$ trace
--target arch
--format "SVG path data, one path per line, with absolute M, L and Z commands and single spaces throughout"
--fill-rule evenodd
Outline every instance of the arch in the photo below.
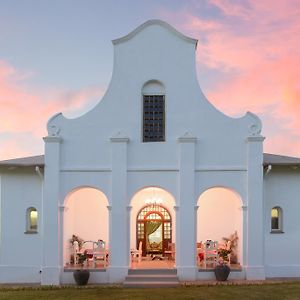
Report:
M 175 206 L 176 204 L 175 198 L 173 194 L 165 187 L 161 185 L 154 184 L 152 185 L 148 185 L 139 187 L 137 190 L 130 195 L 130 203 L 131 207 L 134 203 L 132 202 L 136 201 L 138 195 L 142 192 L 144 193 L 145 191 L 148 195 L 152 193 L 153 193 L 153 188 L 156 190 L 154 191 L 159 193 L 162 192 L 166 195 L 168 203 L 169 202 L 170 202 L 170 206 Z M 143 196 L 148 196 L 146 195 L 145 195 Z
M 36 208 L 34 207 L 28 207 L 26 211 L 26 233 L 37 233 L 38 229 L 38 213 Z
M 205 193 L 209 191 L 210 190 L 217 188 L 224 189 L 231 191 L 236 197 L 240 199 L 241 203 L 241 206 L 246 204 L 244 201 L 243 197 L 241 195 L 242 191 L 237 189 L 238 187 L 237 188 L 230 185 L 224 184 L 216 184 L 214 185 L 208 185 L 204 187 L 202 187 L 198 196 L 196 199 L 196 202 L 198 202 L 200 197 Z
M 164 84 L 160 81 L 155 79 L 151 79 L 144 83 L 143 87 L 142 88 L 142 94 L 145 95 L 164 95 L 165 93 L 165 88 Z
M 62 243 L 64 256 L 63 257 L 63 264 L 73 263 L 74 259 L 72 259 L 73 251 L 73 247 L 70 241 L 73 235 L 84 241 L 96 241 L 101 240 L 105 241 L 106 245 L 108 244 L 109 236 L 109 223 L 108 200 L 105 194 L 99 189 L 87 186 L 78 186 L 70 191 L 66 196 L 64 200 L 63 224 L 61 229 L 63 233 L 63 239 Z M 93 247 L 86 243 L 86 247 Z
M 131 206 L 130 219 L 130 248 L 137 248 L 138 244 L 141 239 L 141 234 L 145 239 L 145 227 L 142 229 L 143 225 L 138 225 L 139 223 L 142 224 L 145 220 L 137 219 L 141 212 L 148 212 L 142 217 L 146 217 L 152 213 L 158 213 L 158 214 L 164 222 L 163 234 L 165 231 L 168 236 L 164 240 L 162 248 L 163 252 L 168 247 L 168 243 L 175 242 L 176 238 L 175 234 L 176 222 L 174 206 L 175 204 L 175 200 L 173 196 L 170 192 L 166 190 L 161 187 L 155 186 L 145 186 L 147 187 L 140 188 L 132 197 L 130 202 Z M 146 247 L 145 243 L 143 243 L 143 253 L 145 256 Z M 150 200 L 153 201 L 153 203 L 150 203 Z
M 164 254 L 164 252 L 168 247 L 169 243 L 172 243 L 172 218 L 170 213 L 167 208 L 160 204 L 147 204 L 141 208 L 137 215 L 136 220 L 136 234 L 137 244 L 142 243 L 143 256 L 147 254 L 145 253 L 158 252 Z M 154 233 L 159 231 L 160 233 L 158 237 Z
M 233 189 L 225 187 L 215 186 L 207 189 L 200 195 L 197 201 L 198 206 L 197 217 L 197 244 L 202 244 L 209 240 L 217 241 L 221 247 L 225 247 L 226 239 L 234 239 L 238 238 L 236 246 L 232 251 L 231 258 L 231 263 L 238 265 L 241 265 L 243 261 L 243 245 L 244 241 L 243 236 L 243 212 L 242 208 L 243 202 L 239 194 Z M 199 265 L 202 266 L 200 261 L 198 260 Z
M 83 184 L 85 185 L 80 185 L 72 188 L 63 195 L 63 205 L 66 205 L 66 203 L 68 200 L 72 195 L 73 194 L 82 189 L 91 189 L 99 191 L 103 196 L 103 199 L 105 199 L 107 205 L 109 205 L 109 201 L 108 198 L 104 192 L 99 187 L 91 185 Z
M 281 207 L 280 206 L 276 206 L 271 209 L 271 233 L 275 233 L 279 232 L 282 233 L 283 231 L 283 212 Z

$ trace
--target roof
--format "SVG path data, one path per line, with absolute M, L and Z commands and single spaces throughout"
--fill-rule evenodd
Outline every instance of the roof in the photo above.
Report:
M 26 157 L 20 158 L 12 159 L 0 161 L 0 167 L 2 166 L 17 167 L 21 167 L 38 166 L 43 167 L 44 165 L 44 155 L 39 155 L 37 156 Z
M 25 157 L 0 161 L 0 167 L 3 166 L 7 166 L 11 167 L 16 166 L 20 167 L 37 166 L 43 167 L 44 165 L 44 155 L 39 155 L 37 156 Z M 285 166 L 296 165 L 300 165 L 300 158 L 285 156 L 266 153 L 264 153 L 263 160 L 263 164 L 266 165 L 280 165 Z
M 300 158 L 285 156 L 272 154 L 264 153 L 264 157 L 263 162 L 264 165 L 280 165 L 285 166 L 296 165 L 300 165 Z

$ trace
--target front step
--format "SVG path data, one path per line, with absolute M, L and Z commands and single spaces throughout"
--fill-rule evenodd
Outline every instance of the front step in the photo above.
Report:
M 177 269 L 130 269 L 126 278 L 123 284 L 124 287 L 147 288 L 175 287 L 179 286 L 179 281 L 177 275 Z

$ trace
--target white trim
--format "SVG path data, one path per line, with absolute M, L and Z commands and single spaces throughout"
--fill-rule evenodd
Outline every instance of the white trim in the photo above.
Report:
M 249 136 L 246 138 L 246 142 L 263 142 L 265 139 L 266 138 L 260 135 L 257 136 Z
M 125 134 L 121 132 L 116 133 L 114 136 L 113 135 L 110 139 L 111 143 L 128 143 L 129 141 L 129 137 Z
M 178 172 L 179 170 L 178 168 L 174 167 L 166 167 L 156 166 L 150 167 L 144 166 L 146 167 L 130 167 L 126 170 L 129 172 L 153 172 L 157 171 L 162 172 Z
M 185 132 L 182 136 L 178 137 L 177 141 L 180 143 L 195 143 L 197 142 L 197 138 L 191 135 L 189 132 Z
M 202 166 L 196 167 L 195 172 L 212 171 L 243 171 L 243 172 L 247 171 L 247 167 L 245 166 L 241 166 L 227 165 L 229 166 L 223 165 L 204 165 Z M 89 166 L 65 166 L 61 167 L 60 171 L 63 172 L 110 172 L 113 170 L 109 167 L 93 166 L 92 168 L 89 164 Z M 145 166 L 137 167 L 139 166 L 135 166 L 131 167 L 128 167 L 127 170 L 129 172 L 153 172 L 157 171 L 162 172 L 179 172 L 179 168 L 178 167 L 166 166 Z
M 155 19 L 147 21 L 139 26 L 128 34 L 120 38 L 118 38 L 111 41 L 115 45 L 125 42 L 131 39 L 141 31 L 146 28 L 153 25 L 157 25 L 162 27 L 168 30 L 175 35 L 183 40 L 184 40 L 190 43 L 195 44 L 196 49 L 198 40 L 187 36 L 183 34 L 178 31 L 173 27 L 167 23 L 161 20 Z
M 45 136 L 47 137 L 43 137 L 44 142 L 47 143 L 60 143 L 62 142 L 62 138 L 58 136 Z
M 62 172 L 110 172 L 112 171 L 110 167 L 100 167 L 82 166 L 64 166 L 59 170 Z
M 196 167 L 195 171 L 197 172 L 202 171 L 247 171 L 247 167 L 245 166 L 239 165 L 241 166 L 229 165 L 215 165 L 217 166 L 211 165 L 201 165 L 203 166 Z

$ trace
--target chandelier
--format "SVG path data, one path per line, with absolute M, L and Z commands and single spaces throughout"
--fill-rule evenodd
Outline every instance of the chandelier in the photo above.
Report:
M 145 203 L 149 205 L 153 205 L 158 204 L 158 205 L 163 203 L 163 199 L 156 195 L 155 192 L 155 188 L 152 188 L 152 196 L 149 198 L 145 200 Z

